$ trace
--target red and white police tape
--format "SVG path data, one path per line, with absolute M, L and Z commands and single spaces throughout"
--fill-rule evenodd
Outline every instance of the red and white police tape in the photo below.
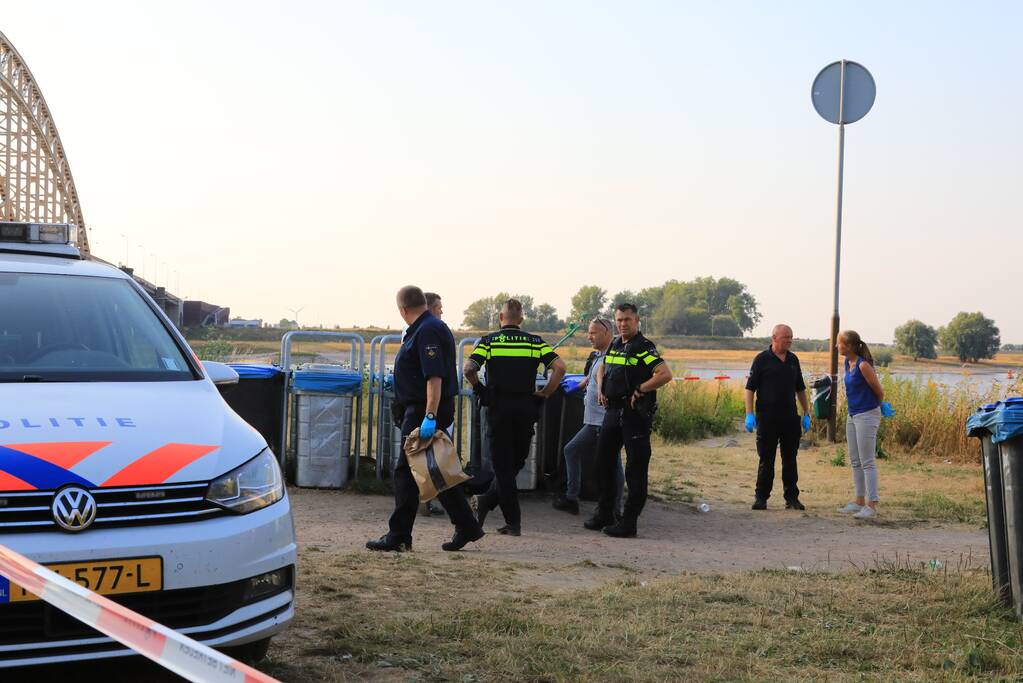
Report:
M 68 614 L 179 675 L 195 683 L 280 683 L 275 679 L 120 605 L 72 581 L 5 547 L 0 544 L 0 574 Z

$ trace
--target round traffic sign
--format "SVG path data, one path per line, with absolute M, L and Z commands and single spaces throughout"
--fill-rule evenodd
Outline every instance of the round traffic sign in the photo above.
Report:
M 831 123 L 846 124 L 858 121 L 870 111 L 876 97 L 876 87 L 873 78 L 868 70 L 856 62 L 843 60 L 827 65 L 815 78 L 812 87 L 811 96 L 814 107 L 820 116 Z

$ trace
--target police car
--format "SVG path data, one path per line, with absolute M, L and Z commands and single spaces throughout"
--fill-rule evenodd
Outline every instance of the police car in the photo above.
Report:
M 237 375 L 226 365 L 199 362 L 166 316 L 130 276 L 102 262 L 82 259 L 75 245 L 74 226 L 0 222 L 0 543 L 117 602 L 204 643 L 255 660 L 264 654 L 271 638 L 293 618 L 296 551 L 293 521 L 280 469 L 265 440 L 224 403 L 215 384 L 237 382 Z M 0 667 L 122 656 L 133 653 L 0 576 Z

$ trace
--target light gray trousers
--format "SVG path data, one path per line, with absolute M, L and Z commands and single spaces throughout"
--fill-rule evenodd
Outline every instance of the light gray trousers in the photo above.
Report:
M 876 440 L 881 418 L 880 408 L 876 408 L 847 418 L 847 441 L 856 497 L 865 497 L 867 502 L 878 502 L 878 474 L 876 464 Z

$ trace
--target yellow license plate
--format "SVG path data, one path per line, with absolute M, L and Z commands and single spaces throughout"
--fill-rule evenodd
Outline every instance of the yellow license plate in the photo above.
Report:
M 95 592 L 105 595 L 158 591 L 162 589 L 162 557 L 143 557 L 101 561 L 50 564 L 44 565 L 50 570 Z M 40 600 L 37 596 L 12 582 L 10 582 L 10 602 Z

